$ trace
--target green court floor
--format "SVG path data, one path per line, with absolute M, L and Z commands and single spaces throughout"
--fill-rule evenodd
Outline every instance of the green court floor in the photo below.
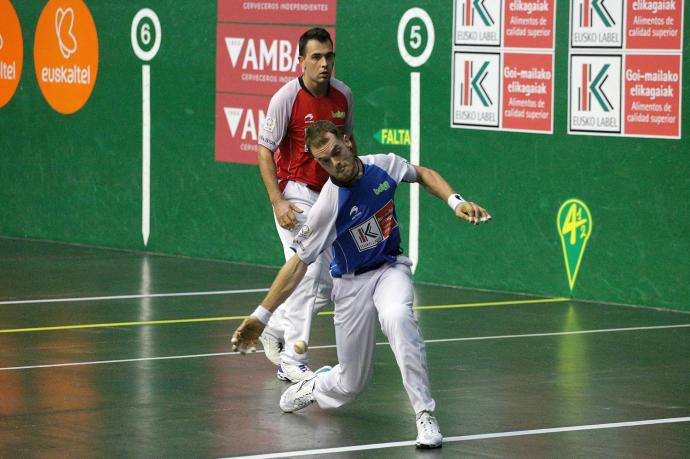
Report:
M 275 379 L 275 369 L 261 352 L 245 356 L 230 352 L 229 338 L 239 321 L 259 303 L 277 270 L 272 268 L 52 243 L 0 238 L 0 457 L 162 457 L 218 458 L 260 454 L 264 457 L 397 458 L 426 457 L 588 457 L 690 458 L 690 314 L 676 311 L 592 303 L 416 284 L 416 314 L 425 337 L 437 417 L 446 440 L 441 451 L 418 451 L 413 446 L 416 433 L 414 419 L 395 361 L 383 335 L 379 333 L 374 377 L 366 392 L 354 403 L 330 412 L 313 406 L 299 413 L 282 414 L 277 403 L 287 384 Z M 324 311 L 314 321 L 310 350 L 312 367 L 336 363 L 332 311 Z

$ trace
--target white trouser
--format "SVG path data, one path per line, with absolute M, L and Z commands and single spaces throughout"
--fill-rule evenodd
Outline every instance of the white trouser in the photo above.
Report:
M 413 291 L 409 258 L 399 256 L 397 264 L 385 264 L 381 267 L 358 276 L 348 275 L 334 279 L 333 294 L 335 305 L 334 317 L 338 363 L 331 371 L 318 374 L 313 395 L 321 408 L 336 408 L 353 400 L 365 389 L 373 373 L 376 329 L 377 318 L 389 342 L 401 372 L 403 383 L 415 412 L 428 411 L 433 412 L 435 403 L 431 396 L 424 341 L 413 313 Z
M 293 364 L 308 363 L 308 354 L 297 354 L 294 350 L 294 343 L 299 340 L 309 343 L 312 318 L 316 313 L 330 303 L 331 292 L 333 283 L 329 272 L 329 268 L 333 253 L 328 248 L 308 268 L 305 276 L 291 296 L 275 311 L 267 325 L 266 330 L 270 333 L 280 338 L 284 338 L 285 349 L 281 356 L 283 362 Z M 293 181 L 287 183 L 283 193 L 284 198 L 301 209 L 303 213 L 295 213 L 300 225 L 304 223 L 319 194 L 302 183 Z M 290 259 L 295 253 L 290 247 L 299 227 L 292 231 L 282 228 L 276 220 L 276 227 L 283 246 L 286 260 Z

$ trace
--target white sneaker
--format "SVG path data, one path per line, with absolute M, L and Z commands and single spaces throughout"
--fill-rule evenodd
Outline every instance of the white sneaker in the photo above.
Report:
M 284 342 L 280 339 L 267 330 L 263 330 L 265 331 L 260 335 L 259 339 L 262 343 L 265 355 L 273 364 L 279 366 L 281 362 L 280 355 L 284 348 Z
M 282 411 L 287 413 L 297 411 L 305 408 L 315 402 L 315 400 L 312 394 L 316 383 L 316 377 L 313 378 L 290 386 L 282 395 L 280 399 L 280 407 Z
M 315 373 L 311 371 L 307 365 L 303 364 L 291 364 L 283 362 L 279 365 L 276 376 L 280 380 L 295 383 L 311 379 L 315 376 Z
M 282 365 L 279 365 L 278 367 L 276 376 L 278 380 L 289 382 L 293 382 L 289 378 L 286 373 L 283 369 Z M 313 372 L 315 375 L 320 373 L 327 372 L 332 370 L 332 366 L 326 365 L 321 367 L 314 372 Z M 296 381 L 294 382 L 299 382 L 300 381 Z
M 443 438 L 436 420 L 430 413 L 425 411 L 416 421 L 418 433 L 416 441 L 416 446 L 419 448 L 437 448 L 441 447 Z

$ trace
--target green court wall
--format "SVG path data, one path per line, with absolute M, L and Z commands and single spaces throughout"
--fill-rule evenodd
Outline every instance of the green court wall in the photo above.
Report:
M 687 121 L 682 124 L 681 139 L 663 139 L 567 135 L 568 6 L 558 1 L 555 65 L 554 130 L 553 135 L 450 128 L 450 111 L 453 1 L 383 1 L 340 0 L 337 12 L 337 76 L 352 86 L 356 104 L 355 133 L 361 153 L 391 151 L 409 158 L 409 146 L 380 145 L 374 135 L 383 128 L 410 128 L 410 68 L 400 57 L 396 37 L 399 18 L 411 6 L 423 7 L 432 18 L 436 34 L 435 46 L 427 63 L 417 69 L 421 75 L 421 163 L 442 173 L 462 194 L 486 207 L 495 219 L 488 225 L 476 227 L 456 221 L 446 204 L 421 191 L 418 281 L 598 301 L 690 310 L 690 169 Z M 73 115 L 60 115 L 48 106 L 38 87 L 33 66 L 34 31 L 44 2 L 13 1 L 22 26 L 25 53 L 22 75 L 15 97 L 0 110 L 0 236 L 60 241 L 278 266 L 283 257 L 257 167 L 214 161 L 216 2 L 150 0 L 146 3 L 87 1 L 99 34 L 99 73 L 90 101 Z M 157 11 L 163 30 L 161 48 L 151 64 L 151 236 L 145 247 L 141 233 L 141 62 L 133 53 L 130 41 L 131 18 L 144 6 Z M 575 197 L 588 204 L 594 227 L 572 292 L 569 286 L 555 217 L 562 203 Z M 398 197 L 398 216 L 407 240 L 409 193 L 405 186 Z M 688 64 L 683 60 L 683 94 L 688 94 Z M 689 118 L 687 99 L 682 104 L 682 121 Z M 687 55 L 687 38 L 682 51 Z

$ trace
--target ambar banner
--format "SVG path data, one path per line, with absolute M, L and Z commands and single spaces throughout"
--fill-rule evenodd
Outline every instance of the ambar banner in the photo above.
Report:
M 215 157 L 216 161 L 257 164 L 257 150 L 258 130 L 264 122 L 271 96 L 286 83 L 301 75 L 298 44 L 299 38 L 305 31 L 317 24 L 328 30 L 335 44 L 336 0 L 258 1 L 219 0 L 216 48 L 216 102 Z
M 227 22 L 268 23 L 293 24 L 315 24 L 336 25 L 336 0 L 303 0 L 281 1 L 256 1 L 234 0 L 218 0 L 218 22 Z

